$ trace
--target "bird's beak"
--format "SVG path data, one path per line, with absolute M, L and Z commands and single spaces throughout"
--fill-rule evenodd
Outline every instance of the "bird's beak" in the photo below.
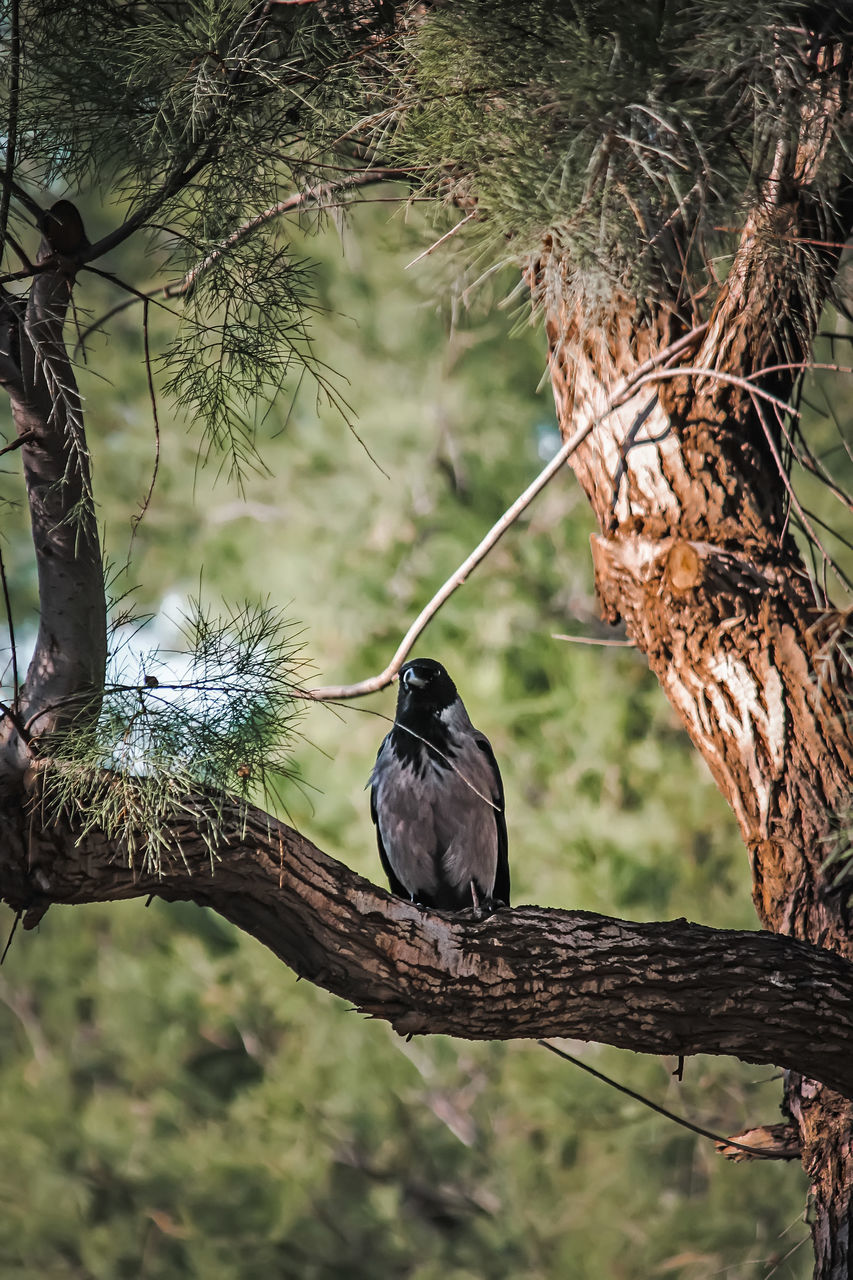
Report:
M 409 669 L 403 676 L 403 682 L 407 688 L 424 688 L 428 682 L 426 679 L 420 676 L 413 670 Z

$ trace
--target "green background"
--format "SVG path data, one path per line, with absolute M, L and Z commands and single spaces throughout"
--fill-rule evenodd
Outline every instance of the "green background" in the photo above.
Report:
M 295 977 L 253 940 L 194 906 L 132 903 L 50 911 L 35 934 L 18 933 L 0 974 L 0 1271 L 5 1278 L 115 1277 L 500 1279 L 806 1276 L 812 1266 L 803 1215 L 807 1183 L 798 1165 L 725 1163 L 711 1146 L 531 1044 L 402 1039 Z M 132 589 L 136 609 L 153 613 L 152 639 L 173 644 L 181 608 L 198 591 L 209 602 L 270 599 L 300 623 L 318 684 L 358 679 L 384 668 L 408 623 L 539 468 L 556 431 L 541 331 L 527 324 L 511 273 L 476 282 L 457 275 L 451 252 L 412 261 L 443 229 L 381 201 L 310 239 L 295 225 L 286 234 L 314 262 L 316 354 L 331 366 L 361 442 L 307 378 L 283 394 L 258 431 L 263 468 L 236 488 L 216 459 L 198 466 L 199 434 L 160 397 L 161 474 L 118 590 Z M 682 916 L 716 926 L 754 928 L 747 859 L 732 817 L 641 657 L 630 650 L 569 645 L 553 634 L 611 635 L 597 619 L 588 543 L 593 524 L 581 492 L 567 471 L 537 501 L 433 622 L 416 649 L 450 668 L 475 723 L 491 737 L 505 780 L 514 902 L 587 909 L 644 920 Z M 155 442 L 137 307 L 90 341 L 81 374 L 104 543 L 115 567 L 126 560 L 132 517 L 148 488 Z M 364 786 L 395 701 L 390 690 L 356 704 L 308 711 L 295 760 L 302 782 L 288 791 L 282 813 L 322 848 L 371 878 L 381 879 Z M 682 1085 L 671 1078 L 675 1061 L 574 1044 L 571 1051 L 662 1103 L 723 1134 L 779 1119 L 780 1082 L 772 1071 L 711 1058 L 688 1059 Z M 22 650 L 36 622 L 34 574 L 17 455 L 3 461 L 3 548 Z M 117 296 L 89 275 L 78 289 L 81 326 Z M 153 349 L 169 340 L 170 317 L 151 309 Z M 144 282 L 146 267 L 127 249 L 115 267 Z

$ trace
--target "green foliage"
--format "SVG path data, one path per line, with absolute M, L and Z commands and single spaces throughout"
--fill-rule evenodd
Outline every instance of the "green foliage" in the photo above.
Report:
M 726 1269 L 759 1277 L 803 1238 L 803 1175 L 797 1167 L 727 1165 L 703 1143 L 527 1044 L 484 1045 L 435 1039 L 404 1042 L 286 971 L 269 953 L 209 912 L 158 903 L 49 911 L 37 935 L 18 933 L 0 975 L 0 1115 L 8 1153 L 0 1173 L 0 1272 L 9 1276 L 235 1280 L 312 1279 L 507 1280 L 511 1277 L 646 1280 L 656 1272 L 704 1280 Z M 409 619 L 542 464 L 537 449 L 554 425 L 547 392 L 535 393 L 545 355 L 541 335 L 528 327 L 509 340 L 510 318 L 498 308 L 478 317 L 434 302 L 440 265 L 430 258 L 404 273 L 429 231 L 413 216 L 407 230 L 380 205 L 310 243 L 323 319 L 317 356 L 337 364 L 380 472 L 329 405 L 306 395 L 276 406 L 267 425 L 263 469 L 248 475 L 244 493 L 194 465 L 195 445 L 162 402 L 160 478 L 133 545 L 138 607 L 173 614 L 197 592 L 200 563 L 209 597 L 291 600 L 323 682 L 359 678 L 381 667 Z M 590 513 L 568 473 L 552 486 L 429 627 L 419 650 L 447 662 L 474 718 L 493 740 L 506 783 L 515 899 L 648 918 L 684 915 L 717 925 L 754 925 L 745 858 L 733 820 L 642 661 L 632 651 L 587 649 L 551 639 L 552 632 L 599 633 L 589 562 Z M 312 839 L 375 880 L 381 874 L 363 788 L 395 698 L 392 689 L 360 706 L 310 707 L 294 757 L 312 792 L 287 794 L 292 820 Z M 97 493 L 113 559 L 126 553 L 129 517 L 147 484 L 153 434 L 139 334 L 122 331 L 93 343 L 84 387 Z M 682 1087 L 669 1078 L 673 1064 L 590 1046 L 579 1050 L 605 1071 L 722 1133 L 776 1117 L 778 1086 L 767 1073 L 722 1060 L 689 1059 Z M 20 617 L 28 534 L 9 547 Z M 164 671 L 128 659 L 126 719 L 146 675 Z M 808 1275 L 808 1244 L 779 1266 L 778 1280 Z M 93 306 L 103 283 L 88 281 L 80 305 Z M 224 641 L 223 673 L 233 658 L 233 638 Z
M 510 0 L 461 0 L 416 17 L 393 63 L 391 82 L 376 85 L 377 99 L 395 104 L 395 129 L 389 137 L 385 113 L 378 113 L 378 149 L 416 167 L 427 190 L 464 208 L 476 208 L 479 231 L 491 254 L 518 260 L 548 239 L 591 305 L 604 300 L 618 284 L 643 300 L 664 279 L 668 296 L 715 283 L 708 262 L 735 242 L 724 232 L 736 230 L 778 144 L 794 139 L 809 97 L 819 92 L 815 70 L 801 54 L 802 5 L 783 2 L 744 6 L 712 0 L 647 5 L 539 0 L 520 8 Z M 822 180 L 833 172 L 850 138 L 841 132 L 809 194 L 819 200 Z
M 295 741 L 301 705 L 293 696 L 304 665 L 297 629 L 270 606 L 249 605 L 220 619 L 192 598 L 181 631 L 186 647 L 181 653 L 158 648 L 139 654 L 137 630 L 127 636 L 127 624 L 119 630 L 100 715 L 93 724 L 85 721 L 44 744 L 48 760 L 41 800 L 48 823 L 61 812 L 72 812 L 80 839 L 99 831 L 124 846 L 129 863 L 147 872 L 159 869 L 165 857 L 180 856 L 180 820 L 191 825 L 209 842 L 213 859 L 223 800 L 227 794 L 274 803 L 284 781 L 295 776 L 290 754 Z
M 19 99 L 18 181 L 77 192 L 91 188 L 119 202 L 126 223 L 117 240 L 140 225 L 149 227 L 151 255 L 159 271 L 179 281 L 202 261 L 206 269 L 185 289 L 179 329 L 161 352 L 167 388 L 204 433 L 208 449 L 225 451 L 227 464 L 240 476 L 257 461 L 254 439 L 255 415 L 277 394 L 288 374 L 308 372 L 329 392 L 324 373 L 312 356 L 309 339 L 310 291 L 302 264 L 269 223 L 252 221 L 280 199 L 282 185 L 300 188 L 327 178 L 332 131 L 329 95 L 343 93 L 350 78 L 351 22 L 320 14 L 316 6 L 259 5 L 252 0 L 190 0 L 177 4 L 37 0 L 25 7 L 21 24 L 22 66 Z M 25 242 L 31 236 L 28 213 L 16 219 L 16 233 Z M 12 89 L 7 69 L 0 109 L 4 117 Z M 0 14 L 0 30 L 8 31 L 11 18 L 8 3 Z M 233 234 L 252 223 L 252 236 Z

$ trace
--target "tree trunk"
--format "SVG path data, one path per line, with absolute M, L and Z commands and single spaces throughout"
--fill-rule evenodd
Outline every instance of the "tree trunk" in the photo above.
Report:
M 827 882 L 822 865 L 837 813 L 853 793 L 853 757 L 849 737 L 849 682 L 833 648 L 834 616 L 810 581 L 787 524 L 793 498 L 783 466 L 784 405 L 795 383 L 853 221 L 851 192 L 840 185 L 820 204 L 809 190 L 833 119 L 847 99 L 843 65 L 823 46 L 807 62 L 824 93 L 822 108 L 802 120 L 799 141 L 781 145 L 707 322 L 663 286 L 649 308 L 616 291 L 608 306 L 584 307 L 574 267 L 550 239 L 526 272 L 546 322 L 555 397 L 564 435 L 585 415 L 602 419 L 572 461 L 599 521 L 592 549 L 604 616 L 624 619 L 736 814 L 750 856 L 756 909 L 769 934 L 713 931 L 679 921 L 642 926 L 587 915 L 524 909 L 477 922 L 422 912 L 366 884 L 266 815 L 228 811 L 211 818 L 204 800 L 185 799 L 169 833 L 180 860 L 154 874 L 128 864 L 127 845 L 65 822 L 45 823 L 37 798 L 45 735 L 97 710 L 106 664 L 104 591 L 80 406 L 61 334 L 76 266 L 117 243 L 151 214 L 147 206 L 99 246 L 88 246 L 74 207 L 62 201 L 43 217 L 44 241 L 27 303 L 4 295 L 0 309 L 0 373 L 21 439 L 39 574 L 41 617 L 35 656 L 0 731 L 1 895 L 32 925 L 51 903 L 95 901 L 151 893 L 211 906 L 267 944 L 294 969 L 406 1033 L 437 1031 L 475 1037 L 572 1034 L 659 1053 L 724 1052 L 789 1068 L 785 1095 L 815 1196 L 813 1232 L 819 1278 L 849 1276 L 853 1156 L 851 946 L 843 901 Z M 610 397 L 653 356 L 659 360 L 607 414 Z
M 72 365 L 64 343 L 63 330 L 74 282 L 75 264 L 70 254 L 88 244 L 77 209 L 67 201 L 60 201 L 42 216 L 43 237 L 37 261 L 39 267 L 25 304 L 4 297 L 0 303 L 0 381 L 9 395 L 15 428 L 19 436 L 38 572 L 40 613 L 36 646 L 24 683 L 16 692 L 14 712 L 0 723 L 0 790 L 17 789 L 22 773 L 33 759 L 30 744 L 33 739 L 98 713 L 103 689 L 106 659 L 106 609 L 104 579 L 91 485 L 89 459 L 81 406 Z
M 755 906 L 764 927 L 852 955 L 844 898 L 832 890 L 823 868 L 837 822 L 853 791 L 849 677 L 831 643 L 836 615 L 813 585 L 787 524 L 793 498 L 782 462 L 785 404 L 801 371 L 837 264 L 837 248 L 808 252 L 804 244 L 818 237 L 810 203 L 796 194 L 809 172 L 802 154 L 778 156 L 761 205 L 747 221 L 732 268 L 707 324 L 699 327 L 692 350 L 666 368 L 667 345 L 691 327 L 692 316 L 679 321 L 674 303 L 651 314 L 624 296 L 592 318 L 578 302 L 577 280 L 551 241 L 528 269 L 528 280 L 545 315 L 555 400 L 564 438 L 588 417 L 601 417 L 618 388 L 650 357 L 662 357 L 660 366 L 600 424 L 570 461 L 600 524 L 592 543 L 597 588 L 606 620 L 624 620 L 736 815 L 750 858 Z M 786 1086 L 786 1105 L 799 1126 L 804 1166 L 812 1179 L 817 1277 L 848 1277 L 848 1241 L 853 1210 L 853 1106 L 813 1080 L 791 1075 Z M 838 194 L 836 225 L 819 230 L 821 240 L 843 242 L 850 228 L 849 201 Z

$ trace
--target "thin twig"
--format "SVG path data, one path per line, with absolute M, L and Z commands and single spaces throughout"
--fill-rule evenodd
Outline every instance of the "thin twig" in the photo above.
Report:
M 777 408 L 775 411 L 778 424 L 794 458 L 801 467 L 815 476 L 844 507 L 853 512 L 853 499 L 833 478 L 810 448 L 801 429 L 795 428 L 796 436 L 789 432 L 784 421 L 784 417 Z
M 30 273 L 33 274 L 35 270 L 34 264 L 31 261 L 23 248 L 8 230 L 8 224 L 5 236 L 5 241 L 13 250 L 21 262 L 23 267 Z
M 0 549 L 0 578 L 4 599 L 10 642 L 13 679 L 13 702 L 17 699 L 19 691 L 19 681 L 16 644 L 14 630 L 14 625 L 7 579 L 2 553 Z
M 18 925 L 24 912 L 20 910 L 16 912 L 6 944 L 0 957 L 0 966 L 3 964 L 10 948 Z
M 407 264 L 404 270 L 408 270 L 423 259 L 431 254 L 460 230 L 466 224 L 476 216 L 476 211 L 472 211 L 463 218 L 453 227 L 427 248 L 416 256 L 412 261 Z
M 127 566 L 129 566 L 137 530 L 148 509 L 154 490 L 160 466 L 161 438 L 158 409 L 151 362 L 148 320 L 150 300 L 146 298 L 144 302 L 143 317 L 143 331 L 144 359 L 148 388 L 152 411 L 155 439 L 155 451 L 154 464 L 148 489 L 139 512 L 131 521 L 131 535 L 128 549 Z
M 597 1079 L 607 1084 L 629 1097 L 668 1119 L 698 1135 L 743 1151 L 756 1158 L 765 1159 L 773 1159 L 777 1158 L 774 1154 L 761 1148 L 746 1145 L 694 1124 L 683 1117 L 654 1102 L 643 1095 L 620 1083 L 558 1047 L 543 1039 L 537 1039 L 536 1043 L 562 1059 L 578 1067 Z
M 801 417 L 800 411 L 787 402 L 756 386 L 746 378 L 730 374 L 708 367 L 686 366 L 678 366 L 672 369 L 661 369 L 648 373 L 632 384 L 634 389 L 646 383 L 672 379 L 679 377 L 708 377 L 737 387 L 772 404 L 795 417 Z
M 636 647 L 631 639 L 599 638 L 586 636 L 552 633 L 551 638 L 556 640 L 574 643 L 605 647 Z
M 44 218 L 44 211 L 35 199 L 26 190 L 11 178 L 9 184 L 12 193 L 16 198 L 30 214 L 33 218 L 37 227 L 41 229 Z
M 23 432 L 16 439 L 0 449 L 0 457 L 18 449 L 35 438 L 35 432 L 31 429 Z
M 786 362 L 770 366 L 766 366 L 747 377 L 748 382 L 771 373 L 796 370 L 805 371 L 827 371 L 845 374 L 853 374 L 853 367 L 844 366 L 831 363 L 802 361 L 804 362 Z
M 23 723 L 15 710 L 10 706 L 4 702 L 0 701 L 0 712 L 8 718 L 22 739 L 26 744 L 30 743 L 32 739 L 27 725 Z M 39 717 L 33 716 L 30 723 Z
M 488 554 L 507 530 L 560 470 L 571 455 L 599 424 L 602 419 L 592 419 L 569 438 L 546 466 L 492 527 L 478 545 L 425 606 L 408 629 L 388 666 L 379 674 L 352 685 L 332 686 L 306 691 L 296 695 L 315 700 L 334 701 L 358 697 L 378 691 L 390 684 L 416 640 L 441 607 Z
M 773 436 L 760 405 L 754 398 L 753 403 L 769 448 L 776 464 L 779 475 L 788 493 L 790 501 L 807 536 L 821 553 L 824 563 L 829 566 L 842 586 L 848 591 L 853 591 L 853 585 L 823 545 L 797 497 Z M 753 397 L 759 394 L 757 388 L 752 388 Z

